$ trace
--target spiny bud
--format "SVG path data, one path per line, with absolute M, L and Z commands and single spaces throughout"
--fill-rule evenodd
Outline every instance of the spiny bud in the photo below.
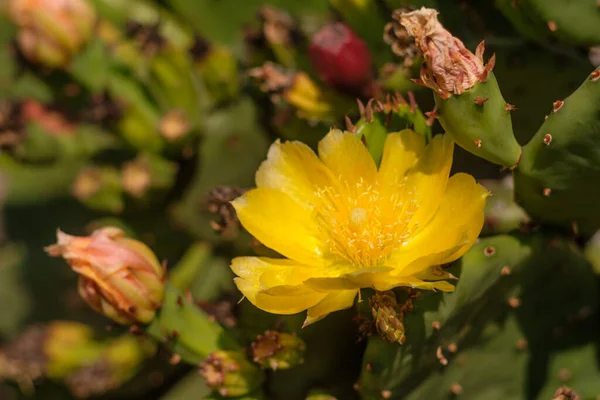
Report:
M 259 335 L 251 345 L 252 359 L 264 368 L 269 368 L 273 370 L 284 369 L 288 369 L 304 362 L 303 357 L 306 346 L 304 342 L 294 334 L 282 333 L 274 331 L 266 331 L 263 335 Z
M 484 50 L 483 41 L 478 47 L 475 54 L 469 51 L 461 41 L 444 28 L 437 18 L 438 11 L 424 7 L 413 12 L 405 13 L 400 16 L 400 21 L 410 35 L 414 37 L 417 45 L 426 60 L 421 69 L 421 83 L 432 89 L 443 99 L 449 98 L 453 94 L 460 95 L 480 82 L 485 81 L 494 64 L 494 56 L 486 67 L 483 62 L 483 54 Z
M 51 67 L 60 67 L 65 66 L 90 38 L 95 22 L 95 14 L 93 9 L 86 0 L 9 0 L 8 5 L 8 12 L 11 18 L 20 29 L 18 36 L 18 44 L 25 57 L 34 62 L 39 62 Z
M 79 292 L 83 299 L 96 311 L 122 324 L 149 323 L 154 318 L 156 309 L 160 307 L 164 291 L 164 271 L 155 255 L 147 246 L 138 241 L 124 237 L 124 233 L 120 228 L 107 227 L 94 231 L 89 237 L 77 237 L 66 234 L 58 230 L 57 235 L 57 243 L 46 248 L 46 252 L 52 256 L 64 258 L 75 272 L 79 274 Z
M 217 351 L 210 354 L 200 365 L 200 373 L 204 378 L 208 387 L 218 392 L 220 396 L 227 397 L 236 397 L 245 395 L 251 392 L 261 385 L 264 378 L 264 374 L 247 360 L 244 354 L 238 352 L 226 351 Z
M 347 91 L 353 94 L 364 94 L 365 90 L 369 90 L 373 79 L 371 55 L 367 46 L 352 30 L 342 23 L 327 24 L 313 36 L 309 50 L 309 57 L 314 68 L 321 79 L 330 86 L 341 91 Z
M 391 291 L 385 292 L 378 292 L 371 297 L 369 301 L 376 328 L 382 338 L 390 343 L 396 343 L 403 344 L 406 339 L 404 327 L 402 321 L 402 315 L 399 311 L 400 308 L 397 302 L 396 295 Z

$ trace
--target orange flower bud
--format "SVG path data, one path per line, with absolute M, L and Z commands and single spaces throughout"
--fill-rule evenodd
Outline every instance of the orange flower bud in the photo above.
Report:
M 161 305 L 164 291 L 164 271 L 155 255 L 147 246 L 138 241 L 124 237 L 124 231 L 114 227 L 106 227 L 95 231 L 88 237 L 77 237 L 66 234 L 58 230 L 57 235 L 57 243 L 46 248 L 46 252 L 52 256 L 62 256 L 79 276 L 79 292 L 83 299 L 96 311 L 122 324 L 149 323 L 154 317 L 156 309 Z
M 86 0 L 9 0 L 7 5 L 10 17 L 20 28 L 18 39 L 19 46 L 24 55 L 33 62 L 40 62 L 51 67 L 58 67 L 66 65 L 73 55 L 78 52 L 91 36 L 95 20 L 95 14 L 93 9 Z
M 421 70 L 421 84 L 429 87 L 435 91 L 440 97 L 445 99 L 454 94 L 460 95 L 480 82 L 485 81 L 494 64 L 494 56 L 486 66 L 483 61 L 484 46 L 482 42 L 477 48 L 475 55 L 465 47 L 462 41 L 454 36 L 442 26 L 437 17 L 438 13 L 435 9 L 423 8 L 415 11 L 401 14 L 400 21 L 410 35 L 414 37 L 417 46 L 423 55 L 425 60 Z

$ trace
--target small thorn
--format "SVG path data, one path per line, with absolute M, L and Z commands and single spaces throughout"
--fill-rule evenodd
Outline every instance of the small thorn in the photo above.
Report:
M 381 390 L 381 395 L 382 399 L 387 400 L 391 398 L 392 396 L 392 392 L 389 390 L 383 390 L 382 392 Z
M 482 141 L 479 139 L 475 139 L 474 142 L 477 147 L 477 148 L 481 148 L 482 144 Z
M 559 370 L 557 375 L 559 379 L 563 382 L 569 381 L 572 377 L 572 375 L 571 371 L 565 368 L 563 368 Z
M 436 331 L 440 330 L 441 326 L 440 322 L 438 321 L 433 321 L 432 324 L 432 329 Z
M 369 123 L 373 121 L 374 117 L 373 112 L 373 104 L 375 100 L 373 98 L 369 100 L 366 106 L 364 120 Z
M 129 332 L 133 335 L 141 335 L 143 332 L 142 328 L 138 325 L 132 325 L 131 327 L 130 325 Z
M 456 343 L 450 343 L 447 348 L 449 352 L 454 353 L 456 353 L 458 351 L 458 347 Z
M 360 384 L 361 383 L 357 382 L 353 385 L 353 389 L 356 391 L 359 391 L 361 387 L 360 388 Z
M 193 303 L 194 303 L 193 295 L 189 289 L 186 289 L 184 293 L 185 294 L 185 298 L 188 302 Z
M 441 345 L 440 347 L 439 345 L 436 351 L 436 356 L 441 365 L 446 366 L 448 363 L 448 359 L 444 356 Z
M 505 111 L 513 111 L 517 110 L 516 106 L 512 105 L 513 104 L 506 103 L 504 107 Z
M 548 21 L 547 24 L 549 30 L 553 32 L 555 32 L 557 29 L 557 24 L 553 21 Z
M 356 133 L 356 127 L 352 122 L 350 118 L 346 115 L 345 118 L 346 130 L 352 133 Z
M 504 266 L 501 270 L 501 274 L 502 276 L 506 276 L 511 275 L 512 271 L 510 267 L 506 266 Z
M 575 221 L 572 222 L 572 228 L 573 232 L 577 237 L 579 234 L 579 227 L 577 222 Z
M 522 338 L 520 338 L 515 345 L 515 348 L 518 350 L 523 351 L 527 349 L 528 347 L 528 342 L 526 339 Z
M 600 69 L 595 69 L 591 74 L 590 78 L 592 82 L 596 82 L 596 81 L 600 80 Z
M 179 335 L 179 331 L 177 330 L 172 330 L 171 334 L 170 335 L 171 339 L 174 339 L 178 337 Z
M 496 249 L 492 246 L 489 246 L 484 249 L 484 255 L 489 257 L 490 256 L 494 255 L 496 253 Z
M 555 113 L 560 110 L 563 106 L 564 105 L 564 101 L 560 100 L 558 100 L 553 103 L 553 112 L 555 112 Z
M 450 388 L 450 392 L 455 395 L 459 395 L 463 393 L 463 387 L 458 383 L 453 383 Z
M 547 147 L 552 141 L 552 135 L 550 134 L 545 134 L 543 141 L 543 142 Z
M 365 107 L 363 103 L 360 99 L 357 99 L 358 109 L 359 107 L 359 113 L 361 117 L 364 117 L 365 111 Z
M 508 299 L 508 303 L 510 307 L 514 308 L 518 308 L 521 304 L 521 302 L 519 298 L 515 297 L 511 297 Z
M 373 363 L 371 362 L 367 362 L 369 363 L 365 364 L 365 368 L 368 372 L 372 372 L 373 368 Z
M 550 188 L 544 188 L 543 190 L 543 194 L 545 197 L 549 197 L 552 191 Z
M 181 357 L 179 354 L 173 353 L 169 361 L 170 364 L 173 365 L 178 365 L 181 361 Z
M 177 298 L 176 304 L 180 307 L 184 305 L 183 297 L 179 296 Z
M 481 106 L 490 99 L 486 97 L 481 97 L 477 96 L 475 99 L 475 103 L 480 106 Z
M 412 113 L 416 112 L 416 111 L 418 107 L 415 97 L 413 93 L 409 91 L 407 94 L 409 100 L 410 108 L 410 109 Z

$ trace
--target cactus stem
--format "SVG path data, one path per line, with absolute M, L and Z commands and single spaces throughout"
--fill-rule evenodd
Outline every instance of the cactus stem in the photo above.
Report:
M 600 69 L 595 69 L 591 74 L 590 78 L 592 82 L 596 82 L 596 81 L 600 80 Z
M 477 148 L 481 148 L 482 144 L 482 141 L 479 139 L 475 139 L 474 142 L 477 147 Z
M 460 384 L 455 382 L 454 384 L 453 382 L 450 388 L 450 392 L 454 395 L 459 395 L 463 393 L 463 388 Z
M 512 105 L 513 104 L 506 103 L 504 107 L 505 111 L 509 111 L 509 112 L 517 110 L 516 106 Z
M 441 346 L 438 346 L 437 350 L 436 351 L 436 356 L 441 365 L 446 366 L 448 363 L 448 359 L 444 356 L 443 351 Z
M 543 193 L 543 194 L 545 197 L 549 197 L 552 191 L 550 188 L 544 188 Z
M 481 97 L 477 96 L 475 99 L 475 103 L 479 106 L 484 106 L 482 105 L 490 99 L 486 97 Z
M 560 110 L 563 106 L 564 105 L 564 101 L 562 100 L 558 100 L 553 103 L 553 112 L 555 112 L 555 113 Z
M 510 267 L 508 266 L 504 266 L 501 270 L 501 274 L 502 276 L 506 276 L 511 275 L 512 271 Z
M 549 30 L 553 32 L 556 32 L 557 30 L 557 24 L 553 21 L 548 21 L 547 24 Z
M 552 140 L 552 135 L 550 134 L 545 134 L 543 141 L 543 142 L 546 146 L 550 145 L 550 144 Z
M 495 247 L 491 246 L 489 246 L 484 249 L 484 255 L 488 257 L 493 255 L 497 252 L 496 251 Z
M 436 331 L 440 330 L 441 326 L 439 321 L 433 321 L 432 324 L 432 329 Z
M 508 303 L 511 308 L 518 308 L 521 304 L 521 302 L 519 298 L 513 296 L 508 299 Z
M 391 398 L 392 394 L 393 393 L 389 390 L 383 390 L 381 393 L 381 397 L 386 400 Z
M 173 353 L 169 360 L 169 364 L 175 366 L 173 365 L 178 365 L 181 361 L 181 357 L 179 354 Z

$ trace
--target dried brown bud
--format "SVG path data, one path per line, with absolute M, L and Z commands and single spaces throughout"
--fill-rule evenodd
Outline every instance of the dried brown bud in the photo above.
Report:
M 475 54 L 468 50 L 461 41 L 444 28 L 437 18 L 438 12 L 424 7 L 418 10 L 400 15 L 400 21 L 410 35 L 414 37 L 417 46 L 425 58 L 421 71 L 421 83 L 433 89 L 441 98 L 448 99 L 452 94 L 460 95 L 480 82 L 485 81 L 494 64 L 494 56 L 486 67 L 483 62 L 484 47 L 483 42 L 478 46 Z
M 384 41 L 391 46 L 392 51 L 398 56 L 402 58 L 404 66 L 408 67 L 413 65 L 420 54 L 414 39 L 401 24 L 401 15 L 406 12 L 413 11 L 413 9 L 406 6 L 394 11 L 392 15 L 393 20 L 387 24 L 384 29 Z
M 245 193 L 247 189 L 236 187 L 221 186 L 213 188 L 208 194 L 207 199 L 207 207 L 209 212 L 216 215 L 219 218 L 211 223 L 212 227 L 226 237 L 230 237 L 235 236 L 239 228 L 239 223 L 236 212 L 230 202 Z

